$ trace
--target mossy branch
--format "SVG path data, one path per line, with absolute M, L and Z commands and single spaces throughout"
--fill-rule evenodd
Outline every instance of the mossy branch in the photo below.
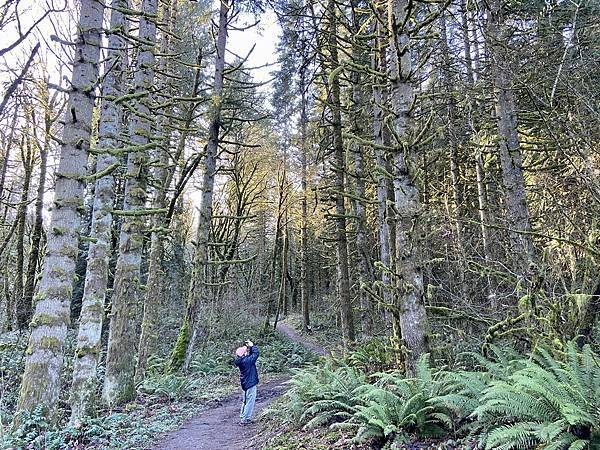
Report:
M 114 163 L 102 170 L 89 175 L 82 177 L 83 181 L 88 182 L 94 181 L 109 175 L 113 172 L 120 167 L 120 163 Z
M 162 214 L 166 214 L 169 210 L 165 208 L 160 208 L 158 209 L 146 209 L 124 210 L 113 210 L 113 214 L 121 216 L 130 217 L 145 216 L 149 215 Z

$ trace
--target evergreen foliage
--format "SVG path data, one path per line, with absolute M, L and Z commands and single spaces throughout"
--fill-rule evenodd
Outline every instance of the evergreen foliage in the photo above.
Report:
M 528 356 L 520 355 L 513 350 L 490 346 L 488 357 L 474 353 L 466 354 L 467 359 L 475 363 L 471 370 L 456 370 L 438 369 L 431 366 L 428 354 L 419 359 L 414 377 L 406 377 L 398 371 L 375 373 L 368 376 L 362 371 L 345 365 L 334 367 L 331 363 L 298 371 L 292 381 L 294 388 L 288 393 L 286 410 L 307 429 L 327 425 L 334 429 L 355 432 L 354 443 L 376 442 L 380 445 L 405 442 L 412 434 L 422 438 L 476 438 L 485 449 L 600 449 L 600 359 L 588 345 L 579 352 L 575 343 L 569 343 L 564 353 L 554 354 L 542 347 Z

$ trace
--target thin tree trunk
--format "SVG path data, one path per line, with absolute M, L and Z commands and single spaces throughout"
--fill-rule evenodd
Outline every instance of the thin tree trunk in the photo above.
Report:
M 446 98 L 446 116 L 449 151 L 449 163 L 451 179 L 453 204 L 452 212 L 449 212 L 450 219 L 454 224 L 455 246 L 458 263 L 457 272 L 461 298 L 467 299 L 467 288 L 465 280 L 465 275 L 467 267 L 465 251 L 464 238 L 462 204 L 463 202 L 459 179 L 460 179 L 458 156 L 459 147 L 465 142 L 465 132 L 461 133 L 456 123 L 456 106 L 454 96 L 455 88 L 452 76 L 452 62 L 447 33 L 446 20 L 446 11 L 440 11 L 439 22 L 441 49 L 443 66 L 442 73 L 444 94 Z
M 28 261 L 23 303 L 28 308 L 27 313 L 27 323 L 31 318 L 33 296 L 40 252 L 43 228 L 43 205 L 47 167 L 47 160 L 50 147 L 50 143 L 52 128 L 52 113 L 55 105 L 50 100 L 47 85 L 45 85 L 41 94 L 45 109 L 44 118 L 44 139 L 43 144 L 38 146 L 40 162 L 39 171 L 39 180 L 36 195 L 34 223 L 31 238 L 31 246 Z M 35 135 L 35 124 L 32 124 L 34 131 Z
M 390 41 L 391 93 L 391 102 L 395 117 L 392 121 L 398 139 L 397 148 L 393 155 L 394 201 L 397 215 L 396 224 L 396 262 L 397 310 L 399 317 L 401 336 L 407 350 L 405 360 L 407 373 L 414 374 L 417 358 L 428 351 L 427 322 L 425 309 L 422 264 L 422 252 L 420 239 L 421 225 L 419 194 L 414 177 L 409 146 L 409 130 L 412 121 L 411 111 L 414 94 L 410 78 L 412 74 L 411 52 L 408 31 L 405 27 L 408 25 L 411 6 L 407 0 L 388 0 L 388 21 Z
M 81 0 L 75 48 L 76 56 L 73 61 L 73 72 L 66 113 L 59 161 L 57 170 L 54 201 L 49 227 L 49 233 L 44 268 L 38 292 L 34 316 L 30 325 L 31 332 L 17 410 L 33 411 L 38 405 L 52 422 L 56 420 L 55 411 L 60 391 L 66 334 L 69 321 L 69 306 L 78 248 L 78 231 L 81 219 L 80 208 L 82 204 L 85 184 L 84 178 L 88 155 L 93 109 L 95 100 L 94 89 L 89 88 L 97 83 L 104 4 L 96 0 Z M 15 424 L 20 422 L 21 415 L 16 415 Z
M 279 304 L 275 301 L 275 289 L 277 274 L 277 264 L 282 238 L 283 218 L 284 214 L 283 210 L 285 202 L 283 184 L 283 177 L 278 172 L 278 193 L 277 218 L 275 228 L 275 236 L 271 261 L 269 285 L 268 303 L 265 324 L 265 328 L 269 327 L 271 316 L 277 313 Z M 274 324 L 274 329 L 276 326 L 276 321 Z
M 221 123 L 221 116 L 227 34 L 228 16 L 230 6 L 224 1 L 220 2 L 214 82 L 212 114 L 209 130 L 209 139 L 206 147 L 205 168 L 202 185 L 202 194 L 197 232 L 197 241 L 194 256 L 194 267 L 185 315 L 174 350 L 171 356 L 170 370 L 187 370 L 191 360 L 197 334 L 197 327 L 200 311 L 205 293 L 208 262 L 208 244 L 212 218 L 214 180 L 216 171 L 216 163 Z
M 300 266 L 300 278 L 302 321 L 304 330 L 309 332 L 310 326 L 310 302 L 307 265 L 308 261 L 308 188 L 307 161 L 308 154 L 307 132 L 308 118 L 307 114 L 306 75 L 306 68 L 303 64 L 300 75 L 301 105 L 300 127 L 301 137 L 301 177 L 302 199 L 301 233 Z
M 331 106 L 333 138 L 335 185 L 336 194 L 335 223 L 337 267 L 337 281 L 343 339 L 346 346 L 355 341 L 355 334 L 350 292 L 347 237 L 346 230 L 345 185 L 345 159 L 342 132 L 341 105 L 340 95 L 339 64 L 337 34 L 337 17 L 335 0 L 329 0 L 328 4 L 329 24 L 329 47 L 331 62 L 331 72 L 334 76 L 331 81 Z
M 498 125 L 498 148 L 502 170 L 502 174 L 505 196 L 506 210 L 510 232 L 511 246 L 515 269 L 520 276 L 527 278 L 532 265 L 536 263 L 533 241 L 530 232 L 531 226 L 526 196 L 525 183 L 523 172 L 523 159 L 520 147 L 517 125 L 516 107 L 513 92 L 511 67 L 509 62 L 511 58 L 507 46 L 508 32 L 504 16 L 502 2 L 498 0 L 493 0 L 489 5 L 487 27 L 487 41 L 492 63 L 492 69 L 496 98 L 496 117 Z
M 4 187 L 6 176 L 8 166 L 10 157 L 10 152 L 13 144 L 14 134 L 16 129 L 17 123 L 17 118 L 19 117 L 18 110 L 15 110 L 9 134 L 6 143 L 5 147 L 2 154 L 2 163 L 0 167 L 0 201 L 2 201 L 4 192 Z
M 140 147 L 128 155 L 127 180 L 125 191 L 124 210 L 129 213 L 124 219 L 120 234 L 119 251 L 115 272 L 105 378 L 103 390 L 103 401 L 109 405 L 129 400 L 134 394 L 135 351 L 138 341 L 138 327 L 140 316 L 140 298 L 141 268 L 145 221 L 145 214 L 141 213 L 146 204 L 147 164 L 147 148 L 149 147 L 152 124 L 149 104 L 152 100 L 148 95 L 134 103 L 134 109 L 129 121 L 129 135 L 133 145 Z M 158 0 L 144 0 L 141 7 L 143 14 L 140 18 L 140 26 L 139 37 L 141 41 L 135 74 L 134 87 L 136 92 L 146 92 L 154 81 L 156 31 L 157 27 L 154 21 L 157 14 Z
M 25 228 L 26 224 L 29 199 L 29 193 L 33 168 L 33 151 L 30 137 L 27 133 L 21 146 L 21 158 L 23 166 L 23 181 L 20 200 L 18 205 L 16 219 L 18 224 L 16 230 L 16 266 L 15 283 L 13 292 L 16 311 L 17 327 L 21 330 L 25 329 L 31 316 L 31 302 L 28 306 L 25 302 L 24 291 L 24 284 L 25 258 L 24 254 L 25 242 Z
M 474 65 L 471 48 L 471 44 L 469 34 L 469 25 L 468 14 L 469 14 L 466 2 L 466 0 L 460 0 L 461 23 L 462 29 L 463 46 L 465 57 L 465 66 L 467 77 L 467 81 L 471 86 L 475 83 Z
M 115 193 L 115 180 L 111 170 L 119 163 L 118 157 L 102 150 L 120 147 L 118 139 L 121 129 L 122 112 L 120 105 L 108 99 L 122 96 L 124 71 L 126 66 L 126 40 L 121 34 L 112 32 L 109 37 L 108 44 L 109 48 L 102 91 L 104 97 L 100 111 L 99 134 L 97 150 L 99 154 L 96 166 L 98 172 L 110 171 L 96 181 L 92 214 L 91 235 L 93 241 L 89 243 L 87 266 L 73 369 L 73 377 L 70 395 L 71 416 L 69 420 L 73 423 L 85 416 L 91 415 L 94 411 L 97 387 L 96 371 L 100 355 L 101 341 L 110 259 L 113 220 L 112 215 Z M 110 29 L 126 32 L 127 22 L 121 10 L 129 8 L 129 0 L 113 0 L 111 6 Z
M 383 301 L 383 307 L 384 317 L 388 323 L 388 311 L 393 302 L 391 287 L 390 273 L 392 269 L 392 262 L 390 244 L 391 240 L 390 231 L 390 222 L 393 218 L 388 212 L 388 181 L 389 165 L 386 160 L 384 148 L 385 140 L 383 107 L 386 103 L 385 86 L 382 76 L 374 75 L 373 80 L 373 138 L 375 146 L 377 188 L 376 189 L 378 205 L 377 209 L 379 233 L 379 252 L 381 265 L 379 269 L 381 273 L 381 293 Z M 377 27 L 377 36 L 375 40 L 374 53 L 372 57 L 372 64 L 374 71 L 386 72 L 385 41 L 382 26 L 378 22 Z
M 286 300 L 287 288 L 286 284 L 287 262 L 287 257 L 289 246 L 289 240 L 287 231 L 284 231 L 283 236 L 283 248 L 281 254 L 281 259 L 280 282 L 278 295 L 278 299 L 277 308 L 274 320 L 274 327 L 276 330 L 280 314 L 283 310 L 284 317 L 286 314 L 286 306 L 287 298 Z
M 356 219 L 356 246 L 359 263 L 358 271 L 359 275 L 359 285 L 358 292 L 359 298 L 361 327 L 363 335 L 368 337 L 373 335 L 373 310 L 370 296 L 364 287 L 371 282 L 372 276 L 370 252 L 367 233 L 365 200 L 366 196 L 365 179 L 364 146 L 355 140 L 350 143 L 350 150 L 354 157 L 354 174 L 356 178 L 354 208 Z M 351 73 L 352 94 L 352 132 L 354 136 L 362 137 L 364 131 L 361 122 L 361 109 L 364 104 L 361 83 L 361 73 L 355 70 Z M 352 0 L 352 30 L 356 37 L 360 31 L 360 26 L 357 15 L 358 1 Z M 356 63 L 360 63 L 362 58 L 358 44 L 354 43 L 352 51 L 353 59 Z

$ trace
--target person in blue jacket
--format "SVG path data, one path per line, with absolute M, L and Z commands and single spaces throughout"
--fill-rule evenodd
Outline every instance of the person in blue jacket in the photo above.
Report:
M 240 369 L 240 381 L 243 392 L 243 400 L 240 412 L 240 425 L 251 423 L 257 392 L 257 386 L 259 382 L 258 374 L 256 366 L 256 362 L 259 356 L 259 349 L 252 341 L 248 340 L 243 347 L 239 347 L 236 351 L 235 365 Z

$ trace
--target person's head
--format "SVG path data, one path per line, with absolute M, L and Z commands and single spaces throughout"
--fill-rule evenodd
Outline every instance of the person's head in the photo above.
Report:
M 235 351 L 237 357 L 241 357 L 246 355 L 247 353 L 247 348 L 246 346 L 242 346 L 242 347 L 237 348 L 236 353 Z

